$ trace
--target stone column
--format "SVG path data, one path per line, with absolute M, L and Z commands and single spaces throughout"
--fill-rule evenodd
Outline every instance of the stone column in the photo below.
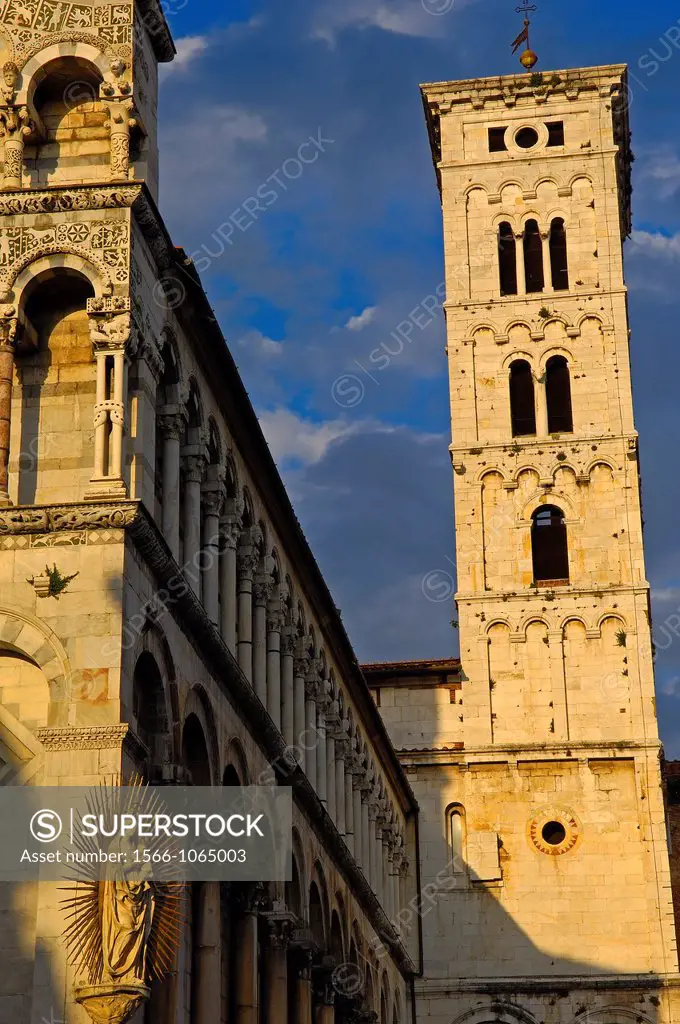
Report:
M 309 669 L 305 678 L 305 728 L 302 743 L 305 753 L 305 772 L 312 787 L 317 791 L 317 762 L 318 744 L 317 721 L 317 701 L 320 687 L 319 672 L 319 659 L 311 658 Z
M 282 730 L 286 745 L 292 748 L 295 744 L 294 701 L 295 684 L 294 677 L 294 652 L 295 640 L 293 626 L 285 625 L 281 639 L 281 702 Z
M 201 540 L 201 485 L 205 463 L 205 458 L 200 445 L 190 445 L 183 450 L 184 460 L 184 529 L 183 566 L 184 572 L 193 591 L 200 599 L 201 593 L 201 577 L 200 562 Z
M 253 587 L 253 683 L 256 693 L 263 705 L 267 707 L 267 604 L 271 593 L 272 579 L 267 573 L 261 571 L 256 574 Z
M 299 761 L 301 769 L 306 772 L 307 759 L 307 753 L 305 749 L 306 695 L 305 679 L 309 668 L 311 658 L 309 653 L 310 637 L 306 636 L 297 639 L 295 645 L 294 670 L 294 729 L 295 737 L 294 744 L 298 750 Z
M 258 899 L 249 895 L 244 901 L 243 911 L 236 929 L 236 960 L 234 973 L 235 999 L 236 1007 L 235 1024 L 259 1024 L 258 953 Z
M 287 951 L 293 924 L 293 916 L 286 912 L 273 911 L 264 915 L 268 928 L 268 940 L 265 956 L 265 976 L 264 980 L 265 996 L 265 1017 L 267 1024 L 288 1024 L 288 972 Z
M 337 748 L 336 739 L 340 722 L 339 713 L 339 704 L 337 699 L 330 699 L 325 712 L 326 736 L 326 772 L 327 794 L 327 807 L 329 815 L 340 832 L 339 822 L 338 803 L 342 803 L 344 820 L 344 777 L 342 781 L 342 785 L 339 791 L 337 787 Z M 337 799 L 340 791 L 340 800 Z
M 178 407 L 166 406 L 161 412 L 159 422 L 162 438 L 163 449 L 162 458 L 162 528 L 165 539 L 175 561 L 179 563 L 180 555 L 180 444 L 185 432 L 186 424 L 185 416 Z
M 252 683 L 253 677 L 252 623 L 252 599 L 254 574 L 259 560 L 259 553 L 255 542 L 255 537 L 252 528 L 243 534 L 237 552 L 238 596 L 238 662 L 247 679 Z
M 94 415 L 95 461 L 91 486 L 85 494 L 85 498 L 127 497 L 127 489 L 123 478 L 124 444 L 127 398 L 127 351 L 131 338 L 131 315 L 124 307 L 129 304 L 129 300 L 119 300 L 122 312 L 118 311 L 118 300 L 88 299 L 89 326 L 96 367 L 96 395 Z
M 23 172 L 25 139 L 32 133 L 34 126 L 26 106 L 17 107 L 13 106 L 0 108 L 0 119 L 4 132 L 4 175 L 3 190 L 18 190 L 23 188 Z
M 553 292 L 552 277 L 552 265 L 550 245 L 550 230 L 546 232 L 541 232 L 543 255 L 544 281 L 544 293 Z
M 203 523 L 202 528 L 202 590 L 204 609 L 215 626 L 219 624 L 220 611 L 219 602 L 219 564 L 220 518 L 224 500 L 224 492 L 220 482 L 203 485 L 202 492 Z
M 364 875 L 372 886 L 371 867 L 372 825 L 369 814 L 369 805 L 368 800 L 369 796 L 367 788 L 363 786 L 361 796 L 361 822 L 362 858 L 362 866 Z
M 351 853 L 355 853 L 354 797 L 352 766 L 352 755 L 350 742 L 345 743 L 344 782 L 345 836 L 345 842 Z
M 314 974 L 315 1004 L 316 1002 L 315 1024 L 335 1024 L 335 990 L 332 979 L 331 969 L 323 968 L 315 968 Z
M 192 978 L 193 999 L 196 1010 L 196 1020 L 204 1024 L 220 1024 L 221 988 L 221 932 L 220 909 L 220 882 L 206 882 L 201 884 L 198 905 L 198 918 L 192 930 L 194 945 L 194 960 L 198 978 Z
M 220 617 L 220 632 L 234 658 L 237 654 L 237 547 L 242 525 L 241 512 L 231 510 L 220 521 L 222 545 L 220 557 L 220 592 L 221 596 Z
M 526 273 L 524 255 L 524 234 L 520 233 L 515 236 L 516 242 L 516 259 L 517 275 L 518 295 L 526 295 Z
M 16 338 L 18 322 L 15 306 L 2 306 L 0 310 L 0 506 L 10 505 L 9 488 L 9 470 L 12 392 Z
M 380 899 L 381 893 L 381 885 L 382 865 L 378 863 L 378 851 L 381 844 L 379 836 L 381 831 L 377 822 L 379 810 L 375 797 L 371 794 L 369 799 L 368 806 L 369 836 L 370 834 L 369 849 L 369 872 L 371 885 L 377 897 Z
M 282 660 L 281 643 L 285 620 L 284 607 L 280 587 L 271 597 L 267 607 L 267 652 L 266 681 L 267 691 L 266 702 L 268 712 L 278 730 L 282 731 L 282 695 L 281 691 L 282 677 Z
M 311 969 L 311 956 L 305 956 L 299 969 L 296 984 L 296 1007 L 295 1020 L 292 1024 L 314 1024 L 312 1017 L 312 992 Z
M 327 692 L 328 686 L 328 680 L 321 678 L 317 698 L 317 728 L 316 763 L 317 793 L 322 803 L 327 807 L 327 791 L 328 787 L 327 768 L 327 731 L 325 718 L 328 696 Z
M 110 131 L 110 179 L 116 181 L 129 179 L 130 163 L 130 130 L 138 123 L 132 115 L 134 106 L 132 99 L 123 95 L 113 86 L 106 83 L 101 88 L 102 96 L 107 106 L 109 118 L 107 123 Z

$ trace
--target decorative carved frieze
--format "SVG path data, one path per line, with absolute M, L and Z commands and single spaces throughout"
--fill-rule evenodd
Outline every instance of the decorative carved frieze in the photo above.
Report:
M 47 751 L 61 751 L 95 749 L 112 749 L 122 746 L 130 727 L 125 723 L 102 726 L 51 728 L 40 728 L 36 730 L 37 737 Z

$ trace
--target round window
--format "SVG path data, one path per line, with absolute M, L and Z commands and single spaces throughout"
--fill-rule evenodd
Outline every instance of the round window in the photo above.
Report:
M 515 142 L 521 149 L 529 149 L 535 146 L 539 140 L 538 132 L 534 128 L 526 126 L 520 129 L 515 136 Z
M 543 840 L 551 846 L 557 846 L 565 841 L 567 834 L 564 825 L 558 821 L 549 821 L 543 826 L 542 833 Z

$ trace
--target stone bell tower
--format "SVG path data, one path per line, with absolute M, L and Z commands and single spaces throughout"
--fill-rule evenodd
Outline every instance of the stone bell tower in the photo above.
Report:
M 631 157 L 623 65 L 425 85 L 422 92 L 443 207 L 458 580 L 457 604 L 461 638 L 462 697 L 441 720 L 431 749 L 402 757 L 418 775 L 417 798 L 436 796 L 437 820 L 424 823 L 424 885 L 443 867 L 446 842 L 456 884 L 425 922 L 425 977 L 420 994 L 436 1024 L 491 1019 L 472 1007 L 489 1000 L 514 1006 L 502 1020 L 569 1022 L 586 1013 L 589 1024 L 607 1024 L 639 1011 L 641 1021 L 671 1021 L 677 964 L 660 773 L 647 581 L 644 567 L 637 438 L 633 416 L 622 242 L 630 231 Z

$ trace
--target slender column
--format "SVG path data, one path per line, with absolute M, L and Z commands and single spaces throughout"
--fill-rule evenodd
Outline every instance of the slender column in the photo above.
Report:
M 184 485 L 185 489 L 183 569 L 190 585 L 195 594 L 200 598 L 201 592 L 200 553 L 201 545 L 201 485 L 205 459 L 196 444 L 184 449 L 185 463 Z
M 380 899 L 382 866 L 378 864 L 378 850 L 380 845 L 379 834 L 379 827 L 377 823 L 378 811 L 378 807 L 375 800 L 371 794 L 368 804 L 369 839 L 369 869 L 371 885 L 376 895 Z
M 253 593 L 254 606 L 253 611 L 253 682 L 256 693 L 263 705 L 267 707 L 267 605 L 271 589 L 272 581 L 270 576 L 263 572 L 258 572 L 254 580 Z
M 257 911 L 251 907 L 247 907 L 237 925 L 236 952 L 236 963 L 234 975 L 234 982 L 236 993 L 236 1024 L 259 1024 L 258 975 Z
M 401 847 L 401 837 L 397 836 L 397 844 L 393 856 L 393 863 L 392 886 L 393 891 L 392 900 L 394 908 L 393 918 L 392 919 L 398 931 L 401 932 L 400 914 L 402 907 L 400 886 L 401 864 L 403 855 Z
M 300 767 L 306 772 L 307 754 L 305 747 L 306 717 L 306 699 L 305 680 L 311 661 L 309 650 L 311 641 L 310 637 L 306 636 L 297 639 L 295 643 L 294 666 L 294 744 L 297 749 Z
M 371 870 L 372 821 L 371 823 L 369 815 L 368 792 L 362 792 L 361 815 L 362 853 L 362 868 L 366 877 L 372 885 Z
M 175 561 L 179 562 L 180 554 L 180 523 L 179 519 L 180 499 L 180 443 L 185 431 L 185 418 L 178 408 L 166 407 L 160 415 L 159 422 L 163 437 L 162 474 L 162 531 Z
M 352 754 L 349 744 L 346 751 L 344 786 L 345 798 L 345 842 L 350 851 L 356 856 L 355 847 L 354 799 L 354 790 L 353 783 L 354 777 L 352 771 Z
M 293 924 L 293 916 L 285 912 L 273 912 L 264 915 L 267 921 L 269 933 L 265 957 L 265 1016 L 266 1024 L 288 1024 L 288 962 L 287 951 Z
M 327 751 L 328 741 L 325 715 L 327 703 L 327 693 L 328 681 L 321 678 L 317 700 L 317 732 L 316 759 L 317 793 L 322 803 L 327 806 L 328 794 Z
M 253 581 L 256 567 L 259 560 L 259 552 L 254 544 L 252 531 L 248 531 L 247 535 L 243 536 L 237 552 L 238 587 L 238 662 L 247 679 L 252 683 L 253 677 L 252 623 L 252 607 Z
M 329 697 L 326 707 L 325 715 L 326 735 L 326 769 L 327 807 L 330 817 L 339 829 L 338 821 L 336 759 L 337 754 L 336 745 L 336 737 L 339 724 L 339 706 L 337 698 L 332 699 L 333 694 L 329 693 Z M 344 779 L 341 792 L 342 802 L 344 808 Z
M 330 971 L 323 970 L 321 979 L 315 979 L 316 1010 L 315 1019 L 315 1024 L 334 1024 L 335 1020 L 335 990 Z
M 206 882 L 201 885 L 200 896 L 198 903 L 198 919 L 193 930 L 194 942 L 194 961 L 196 968 L 197 977 L 192 979 L 193 997 L 196 1013 L 196 1020 L 204 1024 L 220 1024 L 221 984 L 221 940 L 220 917 L 220 882 Z
M 544 292 L 553 292 L 552 277 L 552 266 L 550 244 L 550 231 L 541 233 L 543 257 L 544 279 Z
M 123 460 L 127 397 L 127 350 L 135 346 L 137 334 L 133 340 L 130 312 L 112 312 L 109 300 L 89 299 L 88 303 L 89 327 L 96 366 L 96 399 L 94 413 L 95 446 L 92 485 L 85 496 L 89 498 L 117 496 L 124 497 L 128 493 L 123 478 Z
M 202 586 L 203 602 L 206 613 L 215 625 L 219 624 L 220 611 L 219 600 L 219 560 L 220 516 L 224 499 L 224 492 L 218 483 L 204 486 L 202 490 L 203 519 L 202 568 Z
M 281 681 L 282 699 L 281 704 L 282 726 L 283 735 L 287 746 L 294 747 L 296 739 L 295 732 L 294 709 L 295 680 L 294 673 L 294 648 L 295 642 L 293 626 L 286 626 L 283 631 L 281 639 Z
M 241 514 L 231 510 L 220 521 L 222 548 L 220 556 L 220 592 L 221 596 L 220 617 L 220 632 L 232 655 L 237 655 L 237 545 L 242 526 Z
M 136 119 L 131 116 L 133 112 L 133 100 L 115 94 L 115 87 L 105 83 L 101 88 L 105 102 L 108 98 L 107 106 L 109 117 L 108 126 L 110 130 L 110 175 L 112 180 L 125 180 L 129 179 L 130 161 L 130 131 L 137 123 Z
M 299 972 L 296 984 L 296 1014 L 294 1024 L 313 1024 L 312 1017 L 312 995 L 311 972 L 311 964 L 304 966 Z
M 26 106 L 18 107 L 11 106 L 0 109 L 0 118 L 4 131 L 4 175 L 3 190 L 17 190 L 23 188 L 23 172 L 25 139 L 33 130 L 34 126 Z
M 346 782 L 345 755 L 347 747 L 347 738 L 344 730 L 340 729 L 334 733 L 335 777 L 335 786 L 334 790 L 335 804 L 335 819 L 337 828 L 340 834 L 346 837 L 347 827 L 346 800 Z
M 318 744 L 317 721 L 317 701 L 320 683 L 319 678 L 319 660 L 312 658 L 310 662 L 310 666 L 305 679 L 305 727 L 302 744 L 305 751 L 305 771 L 308 779 L 313 788 L 317 791 L 317 764 Z
M 526 276 L 524 254 L 524 233 L 515 236 L 516 240 L 516 261 L 517 273 L 518 295 L 526 295 Z
M 281 643 L 285 620 L 285 614 L 280 589 L 270 598 L 267 608 L 267 634 L 266 697 L 267 710 L 278 730 L 282 730 L 282 701 L 281 697 L 282 667 Z
M 17 324 L 16 309 L 12 306 L 0 307 L 0 506 L 10 505 L 9 488 L 9 470 L 12 392 Z

